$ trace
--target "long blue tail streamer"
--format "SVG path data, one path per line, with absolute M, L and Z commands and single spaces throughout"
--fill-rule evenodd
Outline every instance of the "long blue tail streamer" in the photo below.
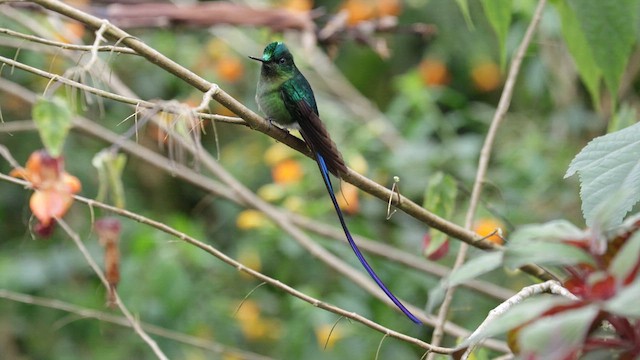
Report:
M 363 266 L 371 277 L 377 284 L 380 288 L 405 315 L 416 324 L 422 324 L 422 322 L 414 315 L 398 300 L 377 275 L 367 261 L 357 246 L 348 229 L 342 211 L 339 206 L 329 177 L 329 173 L 324 158 L 317 151 L 315 154 L 325 185 L 330 196 L 340 222 L 348 241 L 352 249 Z

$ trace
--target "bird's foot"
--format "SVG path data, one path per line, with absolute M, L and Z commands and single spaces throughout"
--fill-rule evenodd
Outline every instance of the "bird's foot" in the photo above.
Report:
M 269 126 L 272 126 L 284 131 L 288 134 L 290 134 L 289 130 L 286 128 L 281 126 L 276 122 L 274 118 L 270 117 L 266 117 L 267 122 L 268 120 Z

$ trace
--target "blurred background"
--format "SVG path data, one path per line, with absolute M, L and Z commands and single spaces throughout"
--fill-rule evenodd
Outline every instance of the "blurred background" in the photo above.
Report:
M 299 29 L 279 30 L 273 26 L 206 24 L 190 18 L 156 23 L 114 16 L 145 2 L 125 1 L 118 13 L 109 2 L 73 1 L 73 5 L 98 16 L 104 16 L 170 58 L 217 85 L 256 112 L 254 97 L 260 66 L 246 56 L 260 56 L 266 43 L 284 39 L 295 56 L 297 65 L 312 84 L 323 120 L 350 168 L 389 188 L 398 175 L 401 194 L 421 204 L 431 175 L 441 172 L 454 179 L 458 193 L 451 221 L 462 225 L 481 147 L 500 96 L 511 56 L 530 22 L 536 1 L 514 1 L 503 57 L 500 44 L 478 1 L 470 0 L 467 19 L 456 2 L 448 0 L 354 0 L 332 1 L 286 0 L 237 3 L 259 9 L 286 10 L 312 20 L 315 36 L 337 24 L 337 30 L 315 44 Z M 408 359 L 422 356 L 419 348 L 387 338 L 378 351 L 382 334 L 343 319 L 331 330 L 338 318 L 267 285 L 246 296 L 261 283 L 199 250 L 147 226 L 122 218 L 120 281 L 117 289 L 124 302 L 142 321 L 250 353 L 209 350 L 157 336 L 160 347 L 172 358 L 197 359 L 289 358 L 320 359 Z M 612 113 L 605 97 L 598 111 L 581 83 L 561 36 L 560 19 L 552 6 L 547 6 L 536 36 L 524 60 L 508 115 L 499 131 L 476 224 L 478 232 L 502 228 L 506 236 L 519 225 L 564 218 L 582 227 L 577 179 L 562 179 L 570 161 L 590 139 L 605 132 Z M 428 340 L 432 329 L 417 329 L 403 316 L 326 267 L 261 214 L 212 195 L 132 156 L 128 158 L 123 174 L 126 208 L 164 223 L 212 245 L 249 266 L 324 301 L 358 313 L 391 328 Z M 65 233 L 57 229 L 48 240 L 33 234 L 29 199 L 31 192 L 7 182 L 0 184 L 0 288 L 105 311 L 105 290 Z M 286 209 L 337 228 L 338 224 L 313 161 L 245 126 L 217 123 L 217 142 L 211 123 L 206 121 L 201 143 L 243 184 L 263 198 Z M 0 299 L 0 350 L 4 358 L 93 359 L 154 358 L 150 350 L 130 329 L 50 308 Z M 416 256 L 422 256 L 429 227 L 398 211 L 387 221 L 387 203 L 342 184 L 351 232 L 385 243 Z M 138 56 L 105 53 L 100 56 L 111 68 L 110 72 L 142 99 L 174 100 L 197 107 L 203 94 Z M 78 23 L 36 8 L 0 6 L 0 27 L 65 42 L 92 44 L 95 34 Z M 368 255 L 374 268 L 398 296 L 421 307 L 426 303 L 429 290 L 440 278 L 379 257 Z M 91 163 L 94 155 L 111 144 L 72 130 L 65 144 L 66 171 L 81 179 L 83 196 L 94 198 L 98 192 L 98 175 Z M 31 47 L 31 43 L 1 36 L 0 55 L 59 75 L 76 64 L 58 48 Z M 112 101 L 60 91 L 78 99 L 77 113 L 121 135 L 133 126 L 132 107 Z M 464 288 L 457 293 L 449 320 L 473 330 L 501 299 Z M 102 259 L 102 250 L 91 229 L 91 214 L 87 206 L 75 204 L 65 218 L 97 259 Z M 0 140 L 20 164 L 42 145 L 36 131 L 0 132 Z M 0 106 L 4 123 L 31 119 L 31 105 L 2 84 Z M 170 156 L 166 133 L 152 122 L 139 130 L 137 143 Z M 4 66 L 3 79 L 41 95 L 49 80 Z M 520 273 L 496 272 L 483 279 L 515 292 L 532 281 Z M 639 81 L 633 76 L 621 94 L 620 113 L 635 113 Z M 315 236 L 315 240 L 360 270 L 353 252 L 342 243 Z M 449 250 L 436 260 L 439 265 L 451 266 L 460 242 L 452 239 Z M 211 103 L 211 113 L 236 116 L 218 104 Z M 173 159 L 191 167 L 197 162 L 187 156 Z M 12 168 L 3 160 L 0 169 L 6 175 Z M 448 336 L 444 345 L 453 345 L 458 339 Z M 496 354 L 482 349 L 479 358 Z

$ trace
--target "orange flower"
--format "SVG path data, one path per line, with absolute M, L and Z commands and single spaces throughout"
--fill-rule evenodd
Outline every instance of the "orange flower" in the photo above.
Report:
M 244 67 L 241 61 L 236 57 L 229 56 L 225 56 L 218 60 L 215 67 L 217 75 L 222 79 L 227 82 L 234 83 L 241 79 L 244 73 Z
M 398 16 L 402 9 L 402 4 L 400 0 L 378 0 L 377 5 L 379 16 Z
M 339 193 L 336 193 L 336 197 L 339 204 L 341 208 L 345 213 L 350 214 L 356 214 L 359 210 L 359 200 L 358 193 L 359 189 L 355 186 L 349 183 L 344 182 L 341 186 Z
M 313 7 L 313 1 L 311 0 L 287 0 L 283 2 L 282 7 L 295 12 L 309 12 Z
M 376 13 L 376 8 L 375 3 L 363 0 L 347 0 L 342 6 L 343 10 L 347 11 L 348 17 L 347 21 L 348 25 L 352 26 L 366 20 L 369 20 L 375 17 Z
M 419 70 L 420 76 L 424 83 L 429 86 L 440 86 L 448 84 L 450 82 L 451 76 L 449 72 L 445 63 L 440 60 L 431 58 L 430 60 L 429 58 L 422 61 L 419 65 Z
M 288 159 L 281 161 L 273 167 L 272 172 L 272 176 L 275 183 L 280 184 L 286 184 L 298 182 L 303 176 L 303 172 L 301 166 L 297 160 L 291 159 Z
M 30 200 L 30 209 L 39 221 L 41 226 L 46 227 L 50 225 L 52 219 L 63 217 L 71 205 L 73 201 L 72 195 L 78 193 L 81 189 L 81 183 L 77 178 L 64 171 L 64 161 L 62 156 L 58 157 L 52 157 L 44 150 L 33 152 L 28 160 L 25 168 L 18 168 L 13 170 L 9 175 L 25 179 L 30 183 L 35 191 Z
M 474 230 L 477 234 L 498 245 L 502 245 L 504 242 L 502 235 L 504 226 L 501 222 L 495 219 L 485 218 L 477 221 L 475 225 Z
M 498 88 L 502 82 L 500 69 L 498 65 L 491 61 L 484 61 L 474 65 L 471 72 L 471 76 L 473 83 L 476 88 L 482 92 L 489 92 L 494 90 Z

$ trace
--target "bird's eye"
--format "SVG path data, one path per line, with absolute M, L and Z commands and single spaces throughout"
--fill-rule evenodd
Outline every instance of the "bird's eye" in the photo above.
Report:
M 280 58 L 279 61 L 280 64 L 284 64 L 286 63 L 286 59 L 284 58 Z

